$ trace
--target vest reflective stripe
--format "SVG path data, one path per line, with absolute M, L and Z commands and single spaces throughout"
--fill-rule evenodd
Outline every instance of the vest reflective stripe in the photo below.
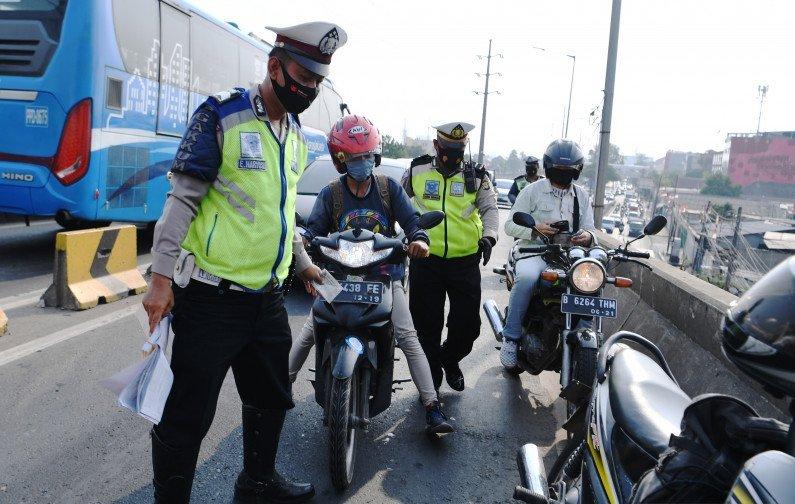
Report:
M 218 112 L 223 136 L 222 160 L 218 175 L 200 205 L 182 246 L 194 254 L 198 266 L 212 274 L 251 289 L 259 289 L 275 281 L 281 283 L 286 278 L 292 257 L 292 242 L 295 214 L 296 185 L 306 165 L 308 152 L 305 139 L 298 125 L 289 117 L 284 145 L 280 144 L 266 121 L 258 119 L 250 105 L 248 92 L 222 104 L 211 103 Z M 239 100 L 245 100 L 245 109 Z
M 413 167 L 411 173 L 411 185 L 414 195 L 415 206 L 423 213 L 434 210 L 443 210 L 446 215 L 444 222 L 428 231 L 430 242 L 430 253 L 435 256 L 446 258 L 462 257 L 476 253 L 478 249 L 478 241 L 482 237 L 483 227 L 476 205 L 477 193 L 466 193 L 463 174 L 459 172 L 446 180 L 431 163 Z

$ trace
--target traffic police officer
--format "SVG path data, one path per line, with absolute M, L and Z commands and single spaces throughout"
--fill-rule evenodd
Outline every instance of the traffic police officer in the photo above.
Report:
M 294 247 L 294 227 L 296 184 L 307 163 L 307 146 L 297 115 L 305 110 L 317 95 L 319 84 L 328 73 L 332 54 L 348 39 L 343 29 L 331 23 L 313 22 L 282 29 L 271 28 L 277 35 L 274 48 L 269 55 L 266 80 L 249 90 L 238 88 L 210 97 L 194 112 L 171 167 L 172 188 L 154 232 L 152 285 L 143 302 L 152 329 L 162 317 L 172 310 L 174 337 L 171 366 L 175 377 L 160 423 L 151 430 L 155 502 L 188 502 L 200 445 L 213 420 L 220 388 L 231 366 L 243 405 L 243 469 L 235 483 L 235 502 L 302 502 L 314 496 L 313 485 L 288 482 L 275 471 L 275 459 L 286 410 L 293 407 L 288 369 L 291 334 L 281 289 L 295 249 L 299 274 L 304 280 L 320 280 L 319 269 L 310 262 L 301 246 Z
M 533 156 L 528 156 L 525 161 L 525 167 L 526 173 L 515 178 L 513 183 L 509 191 L 508 196 L 509 200 L 513 204 L 521 191 L 524 187 L 544 177 L 538 174 L 539 164 L 539 159 Z
M 404 187 L 420 211 L 443 210 L 446 215 L 444 223 L 430 230 L 430 257 L 423 259 L 412 259 L 410 266 L 410 309 L 420 341 L 430 364 L 435 386 L 440 387 L 444 371 L 447 382 L 453 390 L 462 391 L 465 387 L 464 378 L 458 363 L 469 353 L 480 331 L 480 298 L 481 294 L 479 260 L 486 264 L 497 241 L 499 220 L 496 193 L 484 168 L 464 162 L 464 152 L 468 139 L 467 135 L 475 126 L 462 122 L 452 122 L 435 127 L 438 136 L 434 141 L 436 156 L 425 155 L 414 159 L 403 180 Z M 440 345 L 444 319 L 445 296 L 451 301 L 447 322 L 448 332 L 445 343 Z

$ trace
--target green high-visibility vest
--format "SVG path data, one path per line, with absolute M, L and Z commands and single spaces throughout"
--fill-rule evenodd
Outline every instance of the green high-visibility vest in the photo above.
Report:
M 529 184 L 525 176 L 521 176 L 514 179 L 517 185 L 517 189 L 521 192 L 522 189 Z
M 421 213 L 437 210 L 444 210 L 446 217 L 442 223 L 428 231 L 430 242 L 430 254 L 443 258 L 455 258 L 475 254 L 478 250 L 478 243 L 483 233 L 483 226 L 476 204 L 477 192 L 472 193 L 466 192 L 463 174 L 459 171 L 445 179 L 435 167 L 435 158 L 433 162 L 412 167 L 410 172 L 414 203 Z
M 209 273 L 251 289 L 258 289 L 283 283 L 287 275 L 292 256 L 292 242 L 295 219 L 296 185 L 306 165 L 308 152 L 306 141 L 298 123 L 288 113 L 286 126 L 288 131 L 282 145 L 270 127 L 261 102 L 255 89 L 247 91 L 237 89 L 230 95 L 209 98 L 206 103 L 217 111 L 223 136 L 222 159 L 218 176 L 199 205 L 197 215 L 191 224 L 182 247 L 194 253 L 196 264 Z M 254 110 L 255 103 L 259 110 L 259 114 Z

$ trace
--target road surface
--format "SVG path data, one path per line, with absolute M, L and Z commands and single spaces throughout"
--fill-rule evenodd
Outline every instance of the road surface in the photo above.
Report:
M 9 316 L 9 332 L 0 339 L 0 503 L 146 503 L 152 500 L 149 424 L 117 406 L 111 394 L 100 387 L 97 382 L 135 361 L 144 337 L 135 313 L 140 307 L 141 295 L 79 313 L 35 306 L 37 299 L 51 281 L 54 237 L 59 227 L 50 221 L 40 221 L 29 227 L 17 224 L 0 226 L 0 306 Z M 375 418 L 358 451 L 355 481 L 345 494 L 335 493 L 328 475 L 326 432 L 321 425 L 321 411 L 313 397 L 309 370 L 303 369 L 293 390 L 296 407 L 288 413 L 278 459 L 279 471 L 293 478 L 314 482 L 318 491 L 316 502 L 384 503 L 511 502 L 512 488 L 519 482 L 514 462 L 516 449 L 525 442 L 535 442 L 545 451 L 548 468 L 562 444 L 563 407 L 557 397 L 559 390 L 556 373 L 513 378 L 502 373 L 491 330 L 483 314 L 480 336 L 471 355 L 461 363 L 468 388 L 460 394 L 443 385 L 440 398 L 459 431 L 438 441 L 424 436 L 424 415 L 413 384 L 404 384 L 385 413 Z M 242 466 L 240 404 L 230 372 L 222 390 L 215 420 L 202 446 L 191 502 L 231 502 L 233 483 Z M 483 268 L 483 298 L 494 297 L 501 306 L 507 302 L 507 290 L 490 268 L 503 263 L 510 242 L 503 235 L 488 266 Z M 311 306 L 308 295 L 293 292 L 286 299 L 293 333 L 297 334 Z M 139 231 L 139 267 L 145 267 L 150 261 L 151 238 Z M 410 377 L 402 355 L 394 377 Z

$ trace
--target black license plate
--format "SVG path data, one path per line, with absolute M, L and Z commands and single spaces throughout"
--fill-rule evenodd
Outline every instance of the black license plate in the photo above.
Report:
M 561 299 L 561 311 L 565 313 L 589 316 L 596 316 L 606 318 L 616 318 L 617 314 L 617 301 L 613 299 L 579 295 L 569 294 L 562 294 Z
M 342 290 L 334 299 L 334 303 L 350 303 L 373 304 L 381 304 L 384 284 L 377 282 L 355 281 L 339 281 Z

